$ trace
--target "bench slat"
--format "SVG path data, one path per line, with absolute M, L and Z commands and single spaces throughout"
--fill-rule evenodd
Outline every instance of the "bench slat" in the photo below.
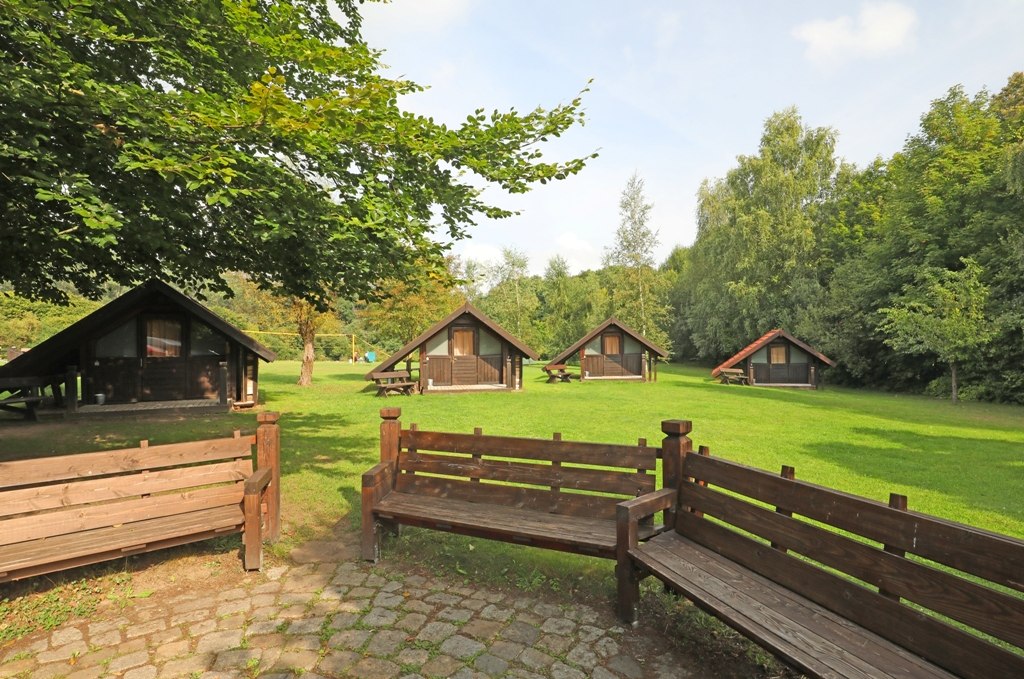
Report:
M 681 493 L 681 502 L 695 509 L 873 585 L 912 601 L 926 608 L 964 623 L 981 631 L 1019 646 L 1024 646 L 1024 601 L 957 576 L 886 552 L 881 549 L 817 527 L 697 484 L 686 484 Z
M 425 476 L 420 474 L 399 474 L 396 479 L 395 491 L 466 501 L 479 505 L 486 503 L 510 507 L 517 507 L 568 516 L 587 516 L 608 520 L 615 518 L 615 505 L 623 498 L 575 493 L 545 491 L 533 488 L 511 486 L 492 483 L 476 483 L 466 480 Z
M 149 519 L 174 516 L 179 514 L 224 506 L 240 506 L 243 495 L 242 483 L 147 497 L 79 507 L 74 509 L 10 518 L 0 521 L 0 545 L 10 545 L 16 543 L 92 530 Z
M 556 467 L 545 464 L 474 458 L 467 455 L 442 455 L 403 451 L 400 456 L 400 467 L 405 470 L 454 476 L 542 486 L 557 486 L 561 488 L 621 494 L 627 498 L 653 491 L 656 480 L 652 474 L 594 469 L 590 468 Z
M 958 675 L 966 677 L 983 677 L 1024 676 L 1024 658 L 988 643 L 982 639 L 885 597 L 873 591 L 771 547 L 767 544 L 736 533 L 718 524 L 689 512 L 682 511 L 677 514 L 677 530 L 699 544 L 707 545 L 724 557 L 781 585 L 894 642 Z
M 169 546 L 209 538 L 215 535 L 241 531 L 244 519 L 240 506 L 226 506 L 179 515 L 146 520 L 119 527 L 106 527 L 82 533 L 60 536 L 0 547 L 0 582 L 81 565 L 100 562 L 116 557 L 121 551 L 144 544 L 152 548 Z
M 953 679 L 953 675 L 929 665 L 890 642 L 854 625 L 828 610 L 786 589 L 671 531 L 656 537 L 638 547 L 631 555 L 647 567 L 673 584 L 702 608 L 720 616 L 749 637 L 772 649 L 812 675 L 871 679 L 889 677 Z
M 107 477 L 9 490 L 3 492 L 3 501 L 0 505 L 0 517 L 103 501 L 146 494 L 153 494 L 190 487 L 244 480 L 254 472 L 251 459 L 212 463 L 201 468 L 190 468 L 188 474 L 182 474 L 180 469 L 135 472 L 115 477 Z
M 411 430 L 403 430 L 401 434 L 401 448 L 472 454 L 487 454 L 495 456 L 628 468 L 654 470 L 660 448 L 565 441 L 561 441 Z
M 121 473 L 131 471 L 165 468 L 181 465 L 245 457 L 251 457 L 251 446 L 255 443 L 253 435 L 219 439 L 150 446 L 143 448 L 125 449 L 0 462 L 0 488 L 5 488 Z
M 396 492 L 389 495 L 376 508 L 377 513 L 387 518 L 394 518 L 426 524 L 441 523 L 448 530 L 528 544 L 533 543 L 546 546 L 562 544 L 583 552 L 598 552 L 608 556 L 615 551 L 615 524 L 605 520 L 589 517 L 557 515 L 530 509 L 516 508 Z
M 884 504 L 801 481 L 788 480 L 764 471 L 713 457 L 688 455 L 685 460 L 685 474 L 737 493 L 757 498 L 761 501 L 876 541 L 1024 592 L 1024 573 L 1020 566 L 1024 561 L 1024 542 L 954 522 L 910 511 L 893 509 Z

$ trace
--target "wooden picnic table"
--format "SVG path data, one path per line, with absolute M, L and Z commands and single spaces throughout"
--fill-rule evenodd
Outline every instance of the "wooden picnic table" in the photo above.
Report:
M 568 371 L 568 366 L 565 364 L 550 364 L 542 368 L 548 374 L 547 383 L 564 382 L 570 382 L 573 378 L 577 377 L 577 375 Z
M 741 369 L 723 369 L 719 371 L 720 384 L 730 384 L 735 383 L 745 385 L 749 385 L 750 383 L 749 376 Z
M 403 370 L 401 371 L 385 371 L 372 373 L 371 376 L 377 386 L 377 397 L 386 397 L 391 393 L 407 395 L 411 395 L 417 384 L 411 380 L 409 371 Z

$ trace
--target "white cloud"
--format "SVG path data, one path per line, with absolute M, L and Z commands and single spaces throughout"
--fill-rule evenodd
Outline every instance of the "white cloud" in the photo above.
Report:
M 368 3 L 361 8 L 363 15 L 370 20 L 366 24 L 380 25 L 387 32 L 391 34 L 413 33 L 419 35 L 442 32 L 463 21 L 472 11 L 474 0 L 431 0 L 427 2 L 423 0 L 394 0 L 388 3 Z
M 813 62 L 824 65 L 834 64 L 850 59 L 876 57 L 901 50 L 913 43 L 917 24 L 917 15 L 913 9 L 897 2 L 868 2 L 862 4 L 856 19 L 846 15 L 830 20 L 814 20 L 803 23 L 795 27 L 791 35 L 807 44 L 805 56 Z

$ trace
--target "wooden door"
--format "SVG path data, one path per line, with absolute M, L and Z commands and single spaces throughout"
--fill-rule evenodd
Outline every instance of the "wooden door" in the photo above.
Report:
M 143 320 L 142 385 L 141 395 L 143 401 L 180 400 L 186 398 L 187 370 L 187 359 L 184 353 L 184 324 L 181 318 L 167 317 L 151 317 Z
M 452 333 L 452 385 L 470 385 L 478 383 L 478 376 L 477 357 L 475 347 L 476 332 L 474 328 L 464 327 L 454 327 Z

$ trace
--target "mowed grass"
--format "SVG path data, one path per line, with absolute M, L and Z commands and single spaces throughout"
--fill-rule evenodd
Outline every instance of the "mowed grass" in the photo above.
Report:
M 710 379 L 707 367 L 661 365 L 657 383 L 599 381 L 547 385 L 538 366 L 527 366 L 525 390 L 517 393 L 473 393 L 381 398 L 362 377 L 368 366 L 318 362 L 312 388 L 297 388 L 298 363 L 284 361 L 260 367 L 264 409 L 281 411 L 284 539 L 277 549 L 281 554 L 302 541 L 358 530 L 360 474 L 379 460 L 379 408 L 401 406 L 403 424 L 417 423 L 423 429 L 468 432 L 480 426 L 484 433 L 545 438 L 558 431 L 568 440 L 634 444 L 641 437 L 656 445 L 661 439 L 660 422 L 665 419 L 691 419 L 694 445 L 708 445 L 713 454 L 776 472 L 784 464 L 795 466 L 797 477 L 885 502 L 891 492 L 908 495 L 910 508 L 1024 538 L 1024 408 L 972 403 L 956 405 L 928 398 L 834 388 L 816 392 L 722 385 Z M 611 562 L 419 530 L 406 530 L 402 538 L 385 542 L 385 559 L 407 559 L 476 579 L 505 582 L 528 588 L 585 589 L 606 594 L 613 588 Z M 250 412 L 223 415 L 101 418 L 36 425 L 6 420 L 0 424 L 0 459 L 128 446 L 145 437 L 153 444 L 229 434 L 232 429 L 254 430 L 256 416 Z

